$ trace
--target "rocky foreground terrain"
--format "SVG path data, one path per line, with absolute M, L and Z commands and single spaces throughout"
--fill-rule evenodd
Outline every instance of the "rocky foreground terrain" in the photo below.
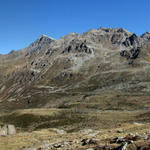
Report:
M 145 110 L 146 111 L 111 111 L 81 110 L 51 109 L 27 109 L 23 110 L 18 110 L 13 112 L 0 115 L 1 124 L 15 124 L 17 130 L 15 132 L 14 125 L 3 126 L 3 130 L 7 129 L 8 132 L 5 135 L 0 132 L 0 150 L 126 150 L 150 150 L 150 112 Z
M 147 32 L 140 36 L 121 28 L 101 28 L 97 29 L 93 29 L 81 34 L 73 33 L 67 35 L 57 40 L 43 35 L 27 47 L 16 51 L 12 50 L 8 55 L 0 55 L 0 145 L 0 149 L 5 150 L 38 150 L 42 149 L 46 150 L 50 149 L 77 150 L 102 150 L 113 149 L 121 150 L 130 149 L 145 150 L 150 149 L 150 98 L 149 94 L 150 90 L 150 33 Z M 8 129 L 13 126 L 13 131 Z

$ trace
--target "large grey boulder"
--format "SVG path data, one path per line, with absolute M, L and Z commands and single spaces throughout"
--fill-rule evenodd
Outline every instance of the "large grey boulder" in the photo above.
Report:
M 7 134 L 10 135 L 16 134 L 16 129 L 14 125 L 7 125 Z
M 0 126 L 0 136 L 6 136 L 7 135 L 7 131 L 6 128 Z
M 5 125 L 2 127 L 0 127 L 0 136 L 12 135 L 16 134 L 16 129 L 14 125 Z

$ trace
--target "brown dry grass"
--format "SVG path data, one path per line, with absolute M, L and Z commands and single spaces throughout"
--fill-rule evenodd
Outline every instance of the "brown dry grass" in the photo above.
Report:
M 92 128 L 93 130 L 97 130 L 101 132 L 96 137 L 100 139 L 105 139 L 112 138 L 116 136 L 124 136 L 130 133 L 135 133 L 137 132 L 142 134 L 150 130 L 149 124 L 144 123 L 150 121 L 150 111 L 99 111 L 87 109 L 48 109 L 42 109 L 34 109 L 18 110 L 14 112 L 8 114 L 4 114 L 0 116 L 1 122 L 5 124 L 8 123 L 17 124 L 17 134 L 12 136 L 0 137 L 0 150 L 16 150 L 21 147 L 26 146 L 33 145 L 41 142 L 47 140 L 50 142 L 54 142 L 59 139 L 63 141 L 64 140 L 78 139 L 80 141 L 86 136 L 81 134 L 78 131 L 82 129 Z M 59 135 L 54 132 L 49 128 L 56 128 L 56 127 L 60 129 L 64 129 L 69 132 L 65 135 Z M 20 122 L 25 119 L 24 116 L 25 115 L 32 117 L 27 119 L 29 121 L 29 125 L 25 126 L 21 126 Z M 122 133 L 115 132 L 118 130 L 122 130 Z M 39 116 L 43 118 L 38 122 Z M 142 124 L 134 124 L 134 122 L 139 122 Z M 44 120 L 45 116 L 47 120 Z M 26 132 L 24 129 L 26 128 Z

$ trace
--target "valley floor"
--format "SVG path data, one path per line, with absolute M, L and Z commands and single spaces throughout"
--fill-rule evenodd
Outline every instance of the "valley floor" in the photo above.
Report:
M 126 144 L 127 149 L 138 149 L 146 147 L 146 149 L 150 149 L 150 111 L 102 111 L 86 109 L 79 109 L 76 108 L 72 109 L 32 109 L 18 110 L 10 113 L 4 114 L 0 116 L 1 125 L 6 124 L 14 124 L 17 130 L 17 134 L 13 135 L 3 136 L 0 137 L 0 150 L 41 150 L 39 149 L 47 150 L 51 149 L 74 150 L 83 150 L 90 149 L 88 150 L 115 149 L 119 149 L 122 144 Z

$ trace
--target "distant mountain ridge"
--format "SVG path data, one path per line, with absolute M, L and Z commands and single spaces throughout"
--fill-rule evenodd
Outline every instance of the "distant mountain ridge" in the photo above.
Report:
M 19 108 L 42 107 L 59 107 L 64 104 L 68 107 L 74 107 L 70 102 L 74 103 L 81 102 L 85 97 L 89 97 L 87 104 L 91 102 L 93 96 L 93 102 L 100 98 L 100 96 L 109 93 L 116 95 L 130 95 L 134 94 L 147 95 L 150 91 L 149 81 L 150 65 L 150 33 L 147 32 L 140 36 L 130 32 L 122 28 L 102 28 L 90 30 L 81 34 L 73 33 L 67 35 L 57 40 L 44 35 L 40 37 L 26 48 L 16 51 L 12 51 L 6 55 L 0 55 L 0 108 L 9 110 Z M 147 102 L 141 106 L 146 108 Z

